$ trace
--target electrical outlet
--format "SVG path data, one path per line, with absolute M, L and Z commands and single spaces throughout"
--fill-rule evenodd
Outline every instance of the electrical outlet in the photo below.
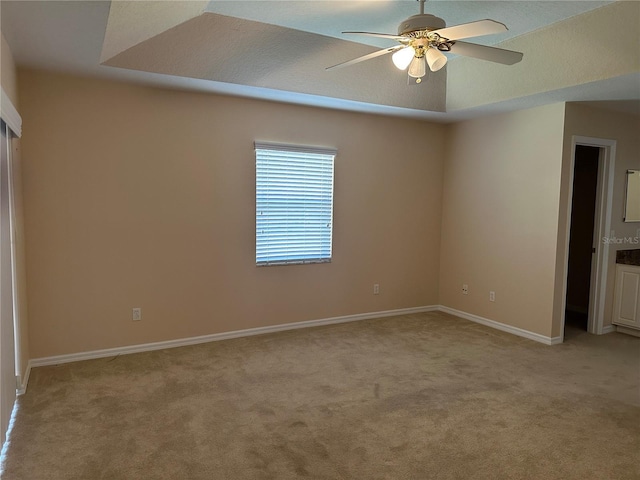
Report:
M 141 308 L 133 308 L 132 311 L 132 320 L 135 321 L 140 321 L 142 318 L 142 313 Z
M 495 293 L 494 291 L 490 291 L 489 294 L 489 299 L 491 302 L 495 302 Z
M 378 295 L 380 292 L 379 284 L 374 284 L 373 287 L 373 293 L 374 295 Z
M 462 292 L 464 295 L 468 295 L 469 291 L 469 288 L 467 284 L 463 284 L 462 288 Z

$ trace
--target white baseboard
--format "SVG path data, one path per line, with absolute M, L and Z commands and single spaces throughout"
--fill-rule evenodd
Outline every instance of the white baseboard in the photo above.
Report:
M 30 373 L 33 367 L 56 365 L 87 360 L 180 347 L 236 338 L 265 334 L 297 329 L 352 322 L 387 317 L 434 311 L 441 311 L 465 319 L 548 345 L 562 343 L 562 337 L 546 337 L 542 335 L 471 314 L 444 306 L 424 306 L 351 315 L 254 328 L 187 338 L 105 349 L 31 359 L 28 363 L 27 370 L 17 393 L 22 394 L 26 392 Z
M 425 306 L 374 312 L 321 319 L 247 329 L 180 339 L 113 348 L 55 356 L 36 358 L 29 361 L 29 368 L 43 366 L 60 364 L 93 359 L 179 347 L 242 337 L 313 327 L 386 317 L 433 311 L 437 311 L 439 306 Z M 23 383 L 26 391 L 26 382 Z
M 616 331 L 616 327 L 613 325 L 607 325 L 602 328 L 602 334 L 606 334 L 611 333 Z
M 30 374 L 32 365 L 32 361 L 31 360 L 27 363 L 27 367 L 23 378 L 18 378 L 17 393 L 17 395 L 21 395 L 25 393 L 26 393 L 27 388 Z
M 549 337 L 522 329 L 505 324 L 479 316 L 444 306 L 440 306 L 438 310 L 477 323 L 506 332 L 547 345 L 553 345 L 562 343 L 562 337 Z
M 629 328 L 622 325 L 616 325 L 614 326 L 612 325 L 616 332 L 619 332 L 625 334 L 631 335 L 636 337 L 640 337 L 640 330 L 638 330 L 634 328 Z

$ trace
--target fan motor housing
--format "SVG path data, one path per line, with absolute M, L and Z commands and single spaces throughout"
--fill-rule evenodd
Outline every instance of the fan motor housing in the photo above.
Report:
M 430 31 L 437 30 L 446 27 L 446 22 L 442 19 L 433 15 L 427 14 L 417 14 L 406 19 L 398 26 L 398 35 L 404 35 L 416 31 L 421 31 L 425 30 Z

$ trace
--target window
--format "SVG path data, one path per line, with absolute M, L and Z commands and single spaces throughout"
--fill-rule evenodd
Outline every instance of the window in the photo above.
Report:
M 272 265 L 331 262 L 332 250 L 333 177 L 335 150 L 316 148 L 256 143 L 256 265 Z

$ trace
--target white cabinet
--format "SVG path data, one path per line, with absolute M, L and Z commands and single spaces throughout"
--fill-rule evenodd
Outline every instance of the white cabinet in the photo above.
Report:
M 636 266 L 616 264 L 616 276 L 614 302 L 614 310 L 613 323 L 623 327 L 632 328 L 640 330 L 640 266 Z

